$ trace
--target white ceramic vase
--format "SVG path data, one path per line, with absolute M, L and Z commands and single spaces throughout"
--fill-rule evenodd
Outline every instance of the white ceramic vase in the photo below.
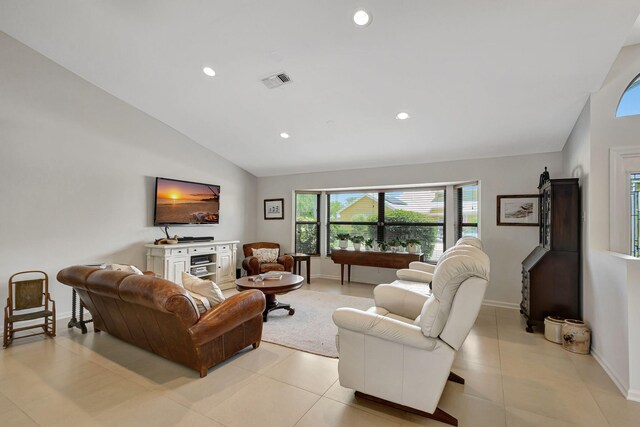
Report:
M 346 249 L 348 246 L 348 240 L 344 239 L 346 240 L 341 240 L 339 241 L 339 245 L 340 249 Z
M 359 251 L 361 248 L 361 243 L 354 243 L 354 250 Z
M 564 324 L 562 327 L 562 345 L 565 350 L 580 354 L 588 354 L 590 351 L 590 346 L 591 332 L 587 323 L 580 320 L 572 319 L 566 319 Z

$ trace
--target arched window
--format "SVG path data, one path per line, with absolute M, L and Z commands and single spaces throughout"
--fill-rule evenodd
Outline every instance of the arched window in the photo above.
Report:
M 616 113 L 616 117 L 636 115 L 640 114 L 640 75 L 638 75 L 629 85 L 624 92 L 619 102 Z

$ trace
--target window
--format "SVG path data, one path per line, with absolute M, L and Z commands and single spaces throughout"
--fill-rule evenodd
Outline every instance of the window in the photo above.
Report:
M 332 247 L 338 247 L 338 234 L 348 234 L 351 236 L 361 235 L 365 239 L 382 240 L 377 231 L 379 214 L 379 193 L 350 192 L 352 193 L 337 193 L 327 194 L 328 217 L 327 252 L 328 254 Z M 352 246 L 351 241 L 348 245 Z
M 296 253 L 303 253 L 311 255 L 320 255 L 320 193 L 296 193 L 296 198 L 295 249 Z
M 327 194 L 328 213 L 327 250 L 338 246 L 336 234 L 347 233 L 351 236 L 360 235 L 367 239 L 382 241 L 387 243 L 412 239 L 419 240 L 425 259 L 432 260 L 439 258 L 444 250 L 445 206 L 445 188 L 440 188 L 383 192 L 373 193 L 365 192 L 333 193 Z
M 632 81 L 624 92 L 619 102 L 616 113 L 616 117 L 636 115 L 640 114 L 640 74 Z
M 468 236 L 478 237 L 478 187 L 477 183 L 470 184 L 456 187 L 456 232 L 457 238 Z
M 630 217 L 631 221 L 630 225 L 631 235 L 631 243 L 630 254 L 635 257 L 640 257 L 640 173 L 632 173 L 630 176 Z

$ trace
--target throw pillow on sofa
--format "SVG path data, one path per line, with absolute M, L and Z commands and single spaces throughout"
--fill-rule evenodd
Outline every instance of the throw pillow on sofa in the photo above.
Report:
M 103 266 L 105 267 L 100 266 L 106 270 L 116 271 L 120 271 L 132 273 L 140 275 L 144 274 L 141 270 L 136 267 L 132 265 L 114 264 L 107 264 Z
M 184 288 L 191 293 L 206 298 L 212 308 L 226 300 L 221 290 L 213 281 L 200 278 L 185 272 L 182 272 L 182 283 Z
M 253 256 L 257 258 L 260 264 L 267 263 L 276 263 L 279 253 L 279 249 L 277 248 L 272 249 L 264 248 L 258 249 L 252 249 Z

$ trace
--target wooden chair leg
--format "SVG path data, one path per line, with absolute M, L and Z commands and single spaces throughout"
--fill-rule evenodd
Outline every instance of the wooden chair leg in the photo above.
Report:
M 456 374 L 452 372 L 450 372 L 448 379 L 448 381 L 451 381 L 460 384 L 465 384 L 465 379 Z
M 260 345 L 260 341 L 258 341 L 252 344 L 253 349 L 257 349 Z
M 446 412 L 437 407 L 433 414 L 432 414 L 413 408 L 395 403 L 357 391 L 355 393 L 356 398 L 361 398 L 398 409 L 441 422 L 458 427 L 458 420 L 454 417 Z

